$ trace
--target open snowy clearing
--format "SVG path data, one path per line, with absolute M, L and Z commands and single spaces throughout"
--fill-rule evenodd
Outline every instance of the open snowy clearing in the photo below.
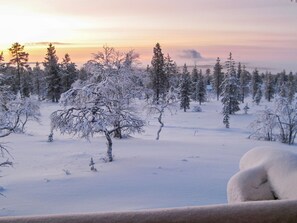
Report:
M 111 163 L 104 163 L 101 158 L 105 156 L 106 150 L 105 140 L 104 136 L 97 136 L 89 141 L 68 135 L 60 135 L 55 131 L 54 143 L 48 143 L 47 139 L 50 129 L 49 116 L 51 112 L 57 109 L 59 105 L 48 103 L 41 103 L 41 123 L 30 123 L 27 127 L 27 134 L 13 134 L 4 139 L 14 159 L 14 168 L 1 168 L 1 192 L 6 196 L 1 198 L 0 216 L 5 216 L 93 212 L 119 211 L 203 205 L 223 203 L 227 202 L 226 188 L 228 180 L 238 171 L 239 161 L 242 155 L 252 148 L 258 146 L 270 146 L 295 150 L 295 146 L 288 146 L 275 142 L 258 141 L 247 139 L 249 135 L 248 125 L 255 119 L 255 112 L 262 107 L 250 104 L 250 110 L 247 116 L 241 110 L 236 116 L 231 116 L 230 129 L 225 129 L 222 122 L 221 107 L 221 102 L 212 101 L 201 106 L 203 111 L 199 113 L 190 111 L 186 112 L 179 110 L 173 115 L 167 113 L 164 119 L 165 126 L 161 133 L 160 141 L 155 140 L 158 124 L 157 120 L 151 117 L 143 134 L 134 135 L 130 138 L 119 140 L 114 140 L 113 152 L 116 160 Z M 92 156 L 98 172 L 91 172 L 89 165 Z

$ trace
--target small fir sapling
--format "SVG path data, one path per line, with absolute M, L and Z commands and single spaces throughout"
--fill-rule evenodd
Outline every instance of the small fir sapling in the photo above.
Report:
M 246 115 L 247 113 L 248 115 L 248 110 L 251 109 L 247 106 L 249 105 L 247 103 L 243 109 Z
M 97 169 L 95 168 L 95 164 L 93 160 L 93 158 L 91 158 L 89 165 L 91 168 L 90 167 L 91 171 L 97 172 Z
M 53 142 L 53 132 L 51 132 L 48 136 L 48 142 Z

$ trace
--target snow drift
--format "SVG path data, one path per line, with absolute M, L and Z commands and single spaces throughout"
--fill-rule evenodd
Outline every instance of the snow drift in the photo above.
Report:
M 281 150 L 268 147 L 256 147 L 245 154 L 240 161 L 240 171 L 229 180 L 227 187 L 228 203 L 234 203 L 246 201 L 268 200 L 281 199 L 297 199 L 297 154 L 288 150 Z

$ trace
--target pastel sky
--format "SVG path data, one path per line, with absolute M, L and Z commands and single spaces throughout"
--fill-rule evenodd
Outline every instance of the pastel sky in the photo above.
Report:
M 30 61 L 42 61 L 46 52 L 47 42 L 54 42 L 60 58 L 68 51 L 74 62 L 81 64 L 92 58 L 92 54 L 98 51 L 104 44 L 120 48 L 121 50 L 134 49 L 141 55 L 140 59 L 144 65 L 150 62 L 152 50 L 157 41 L 161 44 L 164 53 L 168 53 L 180 64 L 186 62 L 190 64 L 213 64 L 218 56 L 224 61 L 231 50 L 236 61 L 240 61 L 248 65 L 261 67 L 274 68 L 278 71 L 283 69 L 297 71 L 297 4 L 288 0 L 12 0 L 0 0 L 0 18 L 1 24 L 0 51 L 5 51 L 5 60 L 9 59 L 8 49 L 14 41 L 21 43 L 30 54 Z

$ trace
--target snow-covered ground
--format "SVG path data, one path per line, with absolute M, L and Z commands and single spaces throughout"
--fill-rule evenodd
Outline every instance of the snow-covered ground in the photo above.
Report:
M 106 154 L 105 138 L 101 136 L 95 137 L 89 142 L 83 139 L 67 135 L 60 135 L 55 131 L 54 143 L 48 143 L 47 138 L 50 129 L 49 124 L 49 114 L 58 108 L 56 104 L 46 103 L 41 104 L 41 124 L 31 123 L 27 126 L 27 134 L 13 134 L 3 140 L 8 143 L 10 152 L 14 158 L 14 168 L 1 168 L 0 179 L 1 192 L 6 196 L 0 196 L 0 216 L 13 215 L 24 215 L 96 212 L 134 210 L 215 204 L 227 202 L 226 188 L 229 178 L 237 172 L 240 158 L 245 153 L 252 148 L 258 146 L 271 146 L 278 148 L 296 149 L 295 145 L 290 147 L 276 142 L 266 142 L 247 139 L 249 135 L 248 125 L 254 120 L 256 111 L 262 108 L 250 103 L 251 108 L 247 116 L 241 111 L 230 119 L 231 129 L 225 129 L 222 123 L 221 102 L 212 101 L 202 105 L 203 113 L 177 111 L 174 115 L 167 113 L 164 119 L 165 126 L 161 134 L 160 142 L 155 140 L 158 124 L 156 119 L 150 118 L 149 124 L 145 129 L 145 133 L 121 140 L 114 140 L 113 150 L 115 157 L 115 161 L 111 163 L 104 163 L 101 158 Z M 89 163 L 92 156 L 98 172 L 90 171 Z

